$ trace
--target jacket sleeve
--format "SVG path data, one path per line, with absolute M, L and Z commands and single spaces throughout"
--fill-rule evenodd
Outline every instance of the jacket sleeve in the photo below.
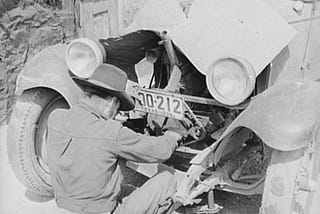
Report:
M 127 160 L 143 163 L 151 163 L 162 162 L 170 158 L 176 147 L 177 143 L 176 139 L 175 139 L 169 135 L 165 134 L 157 137 L 144 135 L 137 133 L 126 127 L 121 127 L 121 128 L 117 136 L 116 143 L 116 149 L 119 156 Z

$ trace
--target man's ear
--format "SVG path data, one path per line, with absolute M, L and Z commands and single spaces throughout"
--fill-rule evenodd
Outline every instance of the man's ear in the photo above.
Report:
M 109 101 L 108 105 L 110 109 L 109 110 L 109 117 L 112 119 L 114 119 L 118 113 L 119 108 L 120 106 L 120 102 L 118 98 L 116 97 L 112 97 Z
M 112 97 L 111 102 L 111 108 L 113 109 L 117 108 L 115 109 L 119 109 L 120 106 L 120 102 L 118 98 L 116 97 Z

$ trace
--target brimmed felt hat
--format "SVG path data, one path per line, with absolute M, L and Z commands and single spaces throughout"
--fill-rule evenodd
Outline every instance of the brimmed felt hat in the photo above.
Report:
M 126 73 L 122 70 L 112 65 L 108 64 L 102 64 L 96 68 L 91 77 L 87 78 L 74 77 L 72 78 L 78 86 L 79 85 L 82 89 L 85 87 L 90 87 L 106 93 L 116 97 L 120 100 L 120 106 L 119 110 L 128 111 L 133 109 L 135 105 L 134 101 L 125 91 L 126 86 L 127 82 L 127 77 Z

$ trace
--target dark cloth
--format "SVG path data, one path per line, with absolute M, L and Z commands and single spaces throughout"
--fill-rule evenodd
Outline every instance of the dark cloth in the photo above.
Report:
M 155 32 L 151 31 L 144 31 L 142 30 L 140 31 L 133 32 L 120 37 L 104 39 L 100 39 L 99 41 L 104 47 L 107 53 L 107 62 L 110 64 L 116 63 L 127 64 L 135 64 L 142 60 L 145 56 L 146 51 L 154 48 L 158 47 L 158 43 L 161 39 Z
M 100 39 L 99 41 L 103 46 L 107 53 L 106 62 L 109 64 L 115 65 L 126 72 L 128 77 L 130 81 L 138 82 L 138 80 L 135 69 L 135 65 L 145 57 L 146 51 L 154 48 L 158 47 L 158 43 L 161 39 L 155 32 L 151 31 L 142 30 L 140 31 L 133 32 L 120 37 L 104 39 Z
M 170 157 L 176 146 L 176 141 L 170 135 L 165 135 L 158 137 L 146 136 L 135 132 L 125 127 L 120 123 L 113 120 L 105 120 L 98 115 L 86 100 L 82 100 L 69 110 L 56 110 L 50 116 L 48 122 L 48 137 L 47 139 L 50 174 L 58 207 L 64 208 L 73 212 L 84 213 L 98 213 L 109 212 L 113 210 L 117 203 L 117 198 L 120 192 L 120 186 L 122 179 L 120 167 L 118 163 L 121 158 L 137 162 L 152 163 L 164 161 Z

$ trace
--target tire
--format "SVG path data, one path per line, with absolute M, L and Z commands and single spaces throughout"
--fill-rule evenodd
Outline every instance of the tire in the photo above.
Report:
M 48 167 L 46 160 L 46 149 L 45 140 L 48 117 L 52 111 L 58 108 L 68 108 L 68 105 L 64 98 L 58 93 L 52 90 L 44 88 L 26 90 L 19 98 L 14 108 L 8 128 L 7 139 L 7 146 L 9 161 L 15 175 L 28 189 L 30 191 L 36 195 L 39 195 L 43 197 L 53 197 L 53 190 L 51 184 Z
M 304 179 L 312 170 L 314 160 L 311 156 L 308 147 L 293 151 L 283 151 L 273 150 L 271 159 L 267 171 L 263 196 L 262 201 L 262 205 L 260 210 L 260 214 L 307 214 L 316 213 L 315 208 L 319 209 L 319 201 L 310 201 L 310 195 L 314 193 L 316 189 L 319 188 L 319 183 L 317 188 L 314 185 L 312 189 L 305 188 L 308 183 L 303 181 L 309 181 L 308 179 Z M 312 203 L 314 208 L 310 208 Z M 319 194 L 319 191 L 315 194 Z

